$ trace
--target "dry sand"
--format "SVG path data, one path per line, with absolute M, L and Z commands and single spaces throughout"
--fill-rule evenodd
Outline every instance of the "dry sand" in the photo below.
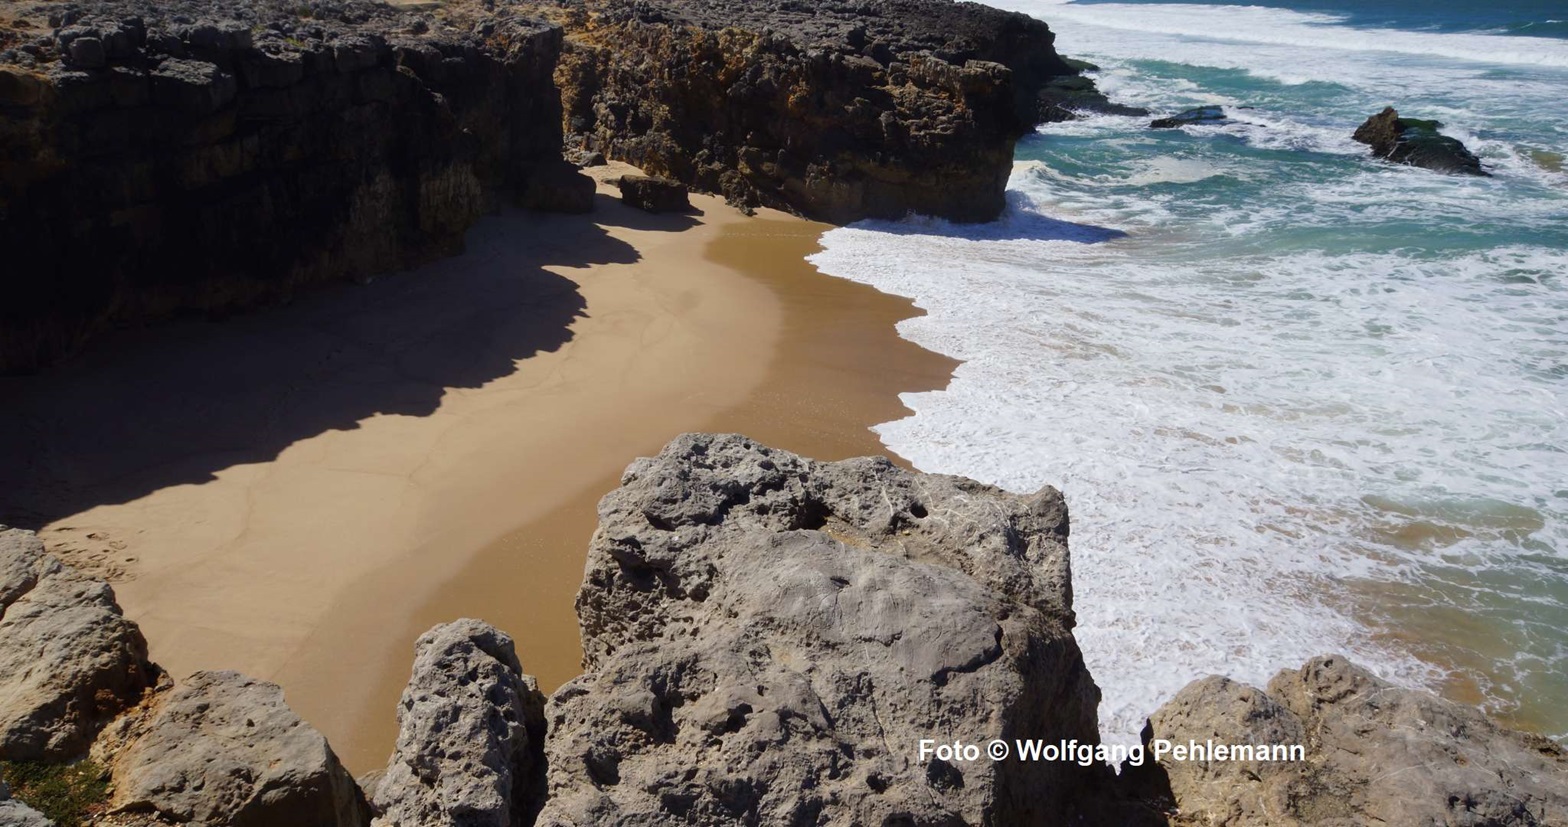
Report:
M 146 631 L 154 658 L 177 677 L 199 669 L 235 669 L 283 684 L 292 705 L 324 732 L 355 772 L 382 765 L 393 743 L 395 701 L 409 669 L 413 639 L 431 624 L 467 615 L 487 619 L 516 636 L 523 663 L 548 691 L 576 674 L 580 652 L 572 607 L 598 498 L 616 484 L 621 468 L 685 430 L 728 430 L 824 459 L 885 452 L 867 426 L 904 415 L 896 393 L 944 386 L 954 364 L 897 338 L 893 324 L 916 313 L 909 302 L 819 274 L 805 261 L 824 226 L 776 213 L 750 219 L 710 198 L 694 196 L 695 216 L 651 216 L 622 206 L 602 186 L 599 209 L 585 218 L 512 212 L 486 219 L 471 231 L 466 254 L 364 286 L 318 292 L 292 306 L 214 324 L 188 323 L 123 337 L 44 377 L 0 380 L 0 456 L 0 520 L 39 527 L 51 547 L 77 564 L 112 577 L 126 611 Z

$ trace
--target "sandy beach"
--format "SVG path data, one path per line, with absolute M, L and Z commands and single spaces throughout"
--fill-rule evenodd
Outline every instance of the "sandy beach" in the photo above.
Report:
M 621 468 L 685 430 L 732 430 L 821 458 L 885 452 L 867 426 L 903 415 L 896 394 L 944 386 L 953 364 L 896 337 L 893 324 L 916 313 L 909 302 L 819 274 L 804 260 L 824 226 L 776 213 L 747 217 L 711 198 L 695 196 L 692 216 L 654 216 L 623 207 L 603 185 L 596 213 L 578 217 L 509 212 L 485 219 L 470 232 L 465 254 L 406 273 L 317 293 L 288 306 L 214 323 L 188 322 L 107 339 L 70 364 L 43 376 L 0 380 L 4 397 L 0 512 L 9 523 L 38 528 L 55 552 L 112 580 L 128 615 L 143 626 L 155 659 L 177 677 L 202 669 L 234 669 L 283 684 L 292 705 L 324 732 L 355 772 L 383 764 L 395 734 L 394 711 L 419 631 L 462 615 L 484 618 L 515 635 L 523 663 L 549 691 L 575 674 L 580 654 L 572 606 L 598 498 L 616 484 Z

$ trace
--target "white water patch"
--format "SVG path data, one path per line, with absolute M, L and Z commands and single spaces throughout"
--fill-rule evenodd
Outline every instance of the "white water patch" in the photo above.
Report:
M 1156 42 L 1167 45 L 1175 38 L 1207 44 L 1246 44 L 1286 49 L 1298 55 L 1324 55 L 1331 61 L 1356 52 L 1471 62 L 1488 65 L 1568 67 L 1568 41 L 1554 38 L 1425 32 L 1345 26 L 1341 16 L 1256 6 L 1227 6 L 1188 4 L 1079 4 L 1064 0 L 991 0 L 988 5 L 1040 16 L 1074 34 L 1074 48 L 1095 48 L 1094 43 L 1077 43 L 1080 28 L 1109 29 L 1095 40 L 1117 37 L 1115 53 L 1126 56 L 1141 43 Z M 1222 49 L 1204 46 L 1204 60 L 1188 60 L 1188 55 L 1162 51 L 1147 58 L 1203 65 L 1229 65 L 1206 62 Z M 1309 71 L 1298 76 L 1277 67 L 1268 67 L 1275 77 L 1298 80 L 1326 79 Z
M 883 441 L 923 470 L 962 474 L 1019 491 L 1058 485 L 1072 508 L 1078 640 L 1105 696 L 1100 718 L 1107 740 L 1132 743 L 1147 715 L 1193 678 L 1217 672 L 1257 684 L 1317 653 L 1344 651 L 1402 683 L 1430 683 L 1434 669 L 1374 643 L 1370 629 L 1343 613 L 1345 581 L 1414 580 L 1427 555 L 1378 541 L 1393 520 L 1448 520 L 1464 537 L 1442 551 L 1444 559 L 1508 561 L 1525 534 L 1537 549 L 1568 549 L 1560 467 L 1542 446 L 1568 445 L 1568 409 L 1557 374 L 1568 365 L 1568 299 L 1556 274 L 1568 271 L 1568 251 L 1525 245 L 1431 259 L 1406 251 L 1211 256 L 1157 201 L 1076 191 L 1042 164 L 1020 164 L 1013 181 L 1018 205 L 1003 222 L 959 228 L 937 221 L 869 222 L 828 232 L 813 262 L 824 271 L 911 298 L 929 314 L 901 324 L 902 336 L 963 361 L 946 391 L 904 395 L 915 415 L 877 427 Z M 1144 167 L 1201 182 L 1216 171 L 1154 160 Z M 1512 534 L 1487 522 L 1497 509 L 1529 515 Z M 1041 215 L 1029 206 L 1036 200 L 1068 221 Z M 1315 185 L 1329 197 L 1347 183 Z M 1100 223 L 1134 232 L 1123 238 Z

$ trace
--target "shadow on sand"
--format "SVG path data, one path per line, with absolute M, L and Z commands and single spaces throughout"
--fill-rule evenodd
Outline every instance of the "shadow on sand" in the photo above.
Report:
M 646 228 L 676 230 L 695 223 L 689 217 L 644 216 L 619 205 L 600 204 L 594 219 L 511 212 L 481 220 L 468 234 L 465 254 L 361 285 L 334 285 L 282 307 L 232 318 L 222 323 L 184 322 L 102 338 L 74 361 L 39 376 L 0 378 L 0 523 L 34 528 L 99 505 L 129 502 L 166 486 L 203 483 L 228 466 L 272 460 L 289 445 L 327 430 L 352 428 L 376 413 L 426 417 L 437 409 L 448 389 L 477 388 L 515 371 L 518 361 L 559 348 L 572 337 L 570 326 L 586 306 L 574 282 L 542 268 L 636 262 L 637 251 L 593 223 L 659 224 Z

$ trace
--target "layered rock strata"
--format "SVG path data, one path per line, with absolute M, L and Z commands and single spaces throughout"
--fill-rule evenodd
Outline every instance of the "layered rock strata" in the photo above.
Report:
M 466 228 L 507 192 L 524 193 L 548 206 L 560 186 L 537 187 L 539 175 L 560 175 L 560 101 L 552 80 L 562 37 L 559 29 L 506 14 L 462 11 L 406 12 L 372 2 L 171 2 L 106 0 L 89 4 L 10 4 L 0 51 L 0 240 L 8 262 L 0 279 L 0 373 L 33 369 L 60 356 L 103 327 L 191 312 L 217 313 L 285 298 L 309 283 L 379 274 L 456 251 Z
M 1023 497 L 955 477 L 915 475 L 878 458 L 822 464 L 736 436 L 687 435 L 629 468 L 620 487 L 603 500 L 578 605 L 587 674 L 559 689 L 549 705 L 549 797 L 540 825 L 664 824 L 1067 824 L 1076 790 L 1093 771 L 1069 764 L 921 761 L 921 739 L 1041 737 L 1095 741 L 1097 693 L 1073 639 L 1066 507 L 1054 489 Z
M 1194 760 L 1163 763 L 1178 815 L 1172 823 L 1237 827 L 1295 827 L 1309 825 L 1545 825 L 1568 823 L 1568 753 L 1550 739 L 1503 729 L 1478 711 L 1420 692 L 1397 688 L 1339 656 L 1323 656 L 1274 677 L 1266 692 L 1217 676 L 1193 682 L 1151 717 L 1150 736 L 1182 744 L 1303 745 L 1306 760 Z
M 1093 106 L 1097 100 L 1080 78 L 1081 68 L 1058 57 L 1048 25 L 1025 15 L 946 0 L 833 0 L 805 3 L 788 0 L 558 0 L 540 7 L 569 31 L 559 72 L 569 142 L 746 205 L 780 207 L 834 223 L 869 217 L 899 218 L 911 211 L 963 221 L 989 221 L 1002 211 L 1015 140 L 1044 119 L 1068 117 L 1067 105 Z

